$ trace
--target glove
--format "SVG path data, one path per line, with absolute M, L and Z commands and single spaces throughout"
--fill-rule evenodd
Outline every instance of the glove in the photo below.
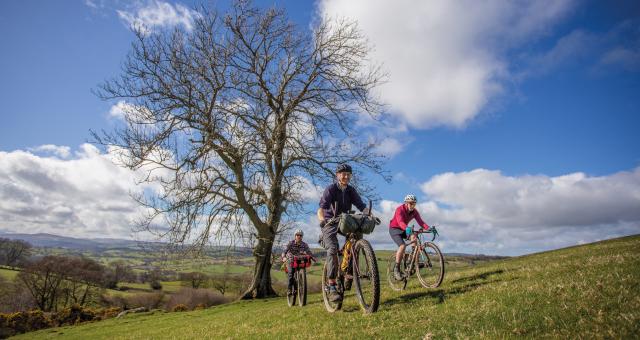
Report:
M 405 230 L 405 232 L 407 236 L 411 235 L 413 230 L 411 229 L 413 228 L 408 226 Z

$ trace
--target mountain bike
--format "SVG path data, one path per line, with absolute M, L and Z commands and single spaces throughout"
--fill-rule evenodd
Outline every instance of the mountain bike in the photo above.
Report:
M 306 268 L 310 267 L 313 259 L 312 255 L 295 255 L 291 261 L 291 266 L 295 271 L 293 278 L 294 278 L 294 291 L 287 296 L 287 302 L 289 307 L 295 306 L 297 298 L 299 306 L 305 306 L 307 301 L 307 287 Z M 285 272 L 289 272 L 286 266 L 285 267 Z
M 351 289 L 351 280 L 355 287 L 355 292 L 361 307 L 365 313 L 372 313 L 376 312 L 379 306 L 380 294 L 380 288 L 378 268 L 375 254 L 371 245 L 367 240 L 359 238 L 356 233 L 349 233 L 344 246 L 340 251 L 341 255 L 338 264 L 343 262 L 346 253 L 346 270 L 341 264 L 338 270 L 338 275 L 336 281 L 336 289 L 344 298 L 344 292 Z M 327 264 L 325 261 L 322 277 L 323 287 L 322 292 L 325 308 L 330 312 L 334 312 L 342 308 L 342 301 L 332 302 L 329 299 L 329 294 L 326 288 L 328 281 Z
M 426 288 L 437 288 L 442 282 L 444 277 L 445 269 L 444 257 L 437 245 L 433 242 L 438 235 L 437 229 L 433 226 L 424 232 L 424 230 L 414 231 L 413 234 L 416 235 L 416 240 L 410 242 L 408 245 L 412 245 L 412 249 L 410 253 L 405 253 L 400 264 L 400 271 L 403 275 L 403 280 L 396 280 L 393 271 L 396 259 L 396 253 L 392 254 L 388 259 L 387 272 L 388 281 L 392 289 L 398 291 L 404 290 L 411 275 L 416 274 L 421 285 Z M 433 235 L 431 241 L 422 242 L 421 235 L 429 233 Z

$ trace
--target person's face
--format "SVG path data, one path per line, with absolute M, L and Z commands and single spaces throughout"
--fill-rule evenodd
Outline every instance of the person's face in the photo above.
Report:
M 409 211 L 413 211 L 415 209 L 416 203 L 414 202 L 405 202 L 405 204 L 406 206 Z
M 338 182 L 341 186 L 345 186 L 348 184 L 349 184 L 352 174 L 348 172 L 339 172 L 341 173 L 337 173 L 337 178 Z
M 302 241 L 303 236 L 300 234 L 296 234 L 295 237 L 295 241 L 299 243 L 301 241 Z

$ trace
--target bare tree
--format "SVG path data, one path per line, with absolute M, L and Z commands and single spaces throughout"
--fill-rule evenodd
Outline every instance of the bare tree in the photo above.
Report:
M 332 179 L 336 163 L 349 162 L 359 169 L 383 175 L 382 157 L 374 152 L 374 141 L 362 137 L 354 126 L 359 114 L 378 115 L 382 106 L 371 93 L 383 80 L 382 72 L 367 61 L 369 46 L 354 22 L 322 19 L 311 32 L 301 30 L 289 21 L 285 12 L 275 8 L 263 10 L 255 7 L 248 1 L 237 1 L 225 16 L 201 7 L 190 32 L 179 29 L 152 33 L 142 29 L 135 30 L 137 38 L 118 78 L 106 82 L 95 92 L 105 100 L 126 100 L 123 127 L 110 132 L 92 133 L 97 143 L 108 146 L 120 155 L 119 162 L 132 169 L 145 169 L 148 174 L 144 181 L 162 185 L 155 195 L 143 194 L 137 199 L 151 212 L 138 223 L 142 230 L 158 232 L 173 244 L 187 244 L 200 249 L 213 237 L 239 237 L 249 241 L 254 250 L 255 264 L 252 281 L 244 298 L 276 295 L 271 285 L 272 248 L 277 234 L 282 231 L 286 223 L 302 212 L 305 192 L 316 183 L 326 183 Z
M 21 240 L 12 240 L 5 238 L 0 238 L 0 264 L 10 266 L 17 266 L 22 262 L 27 259 L 30 254 L 31 246 L 28 242 Z

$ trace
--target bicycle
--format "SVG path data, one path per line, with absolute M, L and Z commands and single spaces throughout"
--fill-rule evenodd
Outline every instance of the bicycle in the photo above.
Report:
M 340 251 L 341 259 L 338 263 L 344 262 L 344 253 L 346 253 L 347 259 L 346 261 L 347 265 L 343 270 L 342 265 L 338 269 L 338 275 L 336 281 L 336 288 L 339 294 L 343 296 L 346 290 L 350 290 L 352 286 L 347 283 L 351 280 L 355 287 L 356 296 L 361 307 L 366 314 L 376 312 L 379 306 L 380 296 L 380 287 L 378 267 L 374 251 L 370 243 L 366 239 L 359 238 L 359 234 L 355 233 L 348 233 L 346 236 L 346 242 Z M 328 283 L 327 263 L 325 261 L 322 277 L 323 287 L 322 294 L 325 307 L 329 312 L 334 312 L 341 309 L 343 301 L 331 302 L 326 288 Z
M 396 253 L 392 254 L 389 258 L 387 268 L 387 275 L 389 283 L 392 289 L 396 291 L 400 291 L 405 289 L 410 276 L 416 273 L 419 281 L 424 288 L 437 288 L 442 282 L 444 277 L 445 269 L 444 257 L 437 245 L 433 242 L 438 235 L 437 229 L 433 226 L 425 231 L 423 230 L 413 232 L 417 239 L 409 243 L 412 247 L 411 253 L 405 253 L 400 264 L 400 270 L 403 275 L 403 280 L 396 280 L 393 271 L 396 259 Z M 433 235 L 431 241 L 421 242 L 421 235 L 429 233 Z
M 293 277 L 294 279 L 294 285 L 292 294 L 288 294 L 287 299 L 288 306 L 291 307 L 295 305 L 297 299 L 300 307 L 305 306 L 307 302 L 307 287 L 306 268 L 310 267 L 314 258 L 310 255 L 297 255 L 292 258 L 291 268 L 296 270 Z M 288 272 L 287 266 L 285 266 L 285 272 Z

